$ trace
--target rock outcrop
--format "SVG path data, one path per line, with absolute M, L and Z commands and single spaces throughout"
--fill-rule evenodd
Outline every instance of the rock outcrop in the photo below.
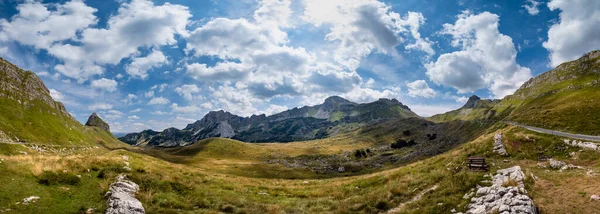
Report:
M 498 154 L 502 156 L 508 156 L 508 153 L 503 143 L 503 135 L 499 133 L 494 136 L 493 151 L 493 152 Z
M 584 142 L 576 140 L 571 141 L 565 138 L 564 143 L 571 146 L 578 147 L 591 150 L 599 150 L 600 148 L 597 144 L 590 142 Z
M 117 178 L 117 182 L 111 184 L 109 190 L 106 194 L 108 198 L 106 214 L 144 214 L 145 210 L 142 204 L 139 200 L 135 198 L 135 195 L 139 189 L 138 185 L 128 180 L 125 175 L 118 175 Z
M 105 122 L 94 112 L 89 117 L 85 125 L 88 126 L 98 127 L 110 133 L 110 129 L 109 125 Z
M 480 214 L 495 213 L 506 214 L 513 213 L 536 214 L 538 213 L 537 209 L 534 204 L 533 200 L 528 196 L 524 186 L 525 175 L 519 166 L 515 166 L 507 169 L 498 170 L 496 175 L 493 175 L 492 186 L 488 187 L 481 187 L 477 189 L 475 198 L 471 198 L 471 202 L 468 206 L 467 214 Z

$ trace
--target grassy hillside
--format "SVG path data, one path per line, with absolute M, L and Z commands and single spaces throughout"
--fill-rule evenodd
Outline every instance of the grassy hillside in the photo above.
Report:
M 96 145 L 101 142 L 107 145 L 115 146 L 121 143 L 109 133 L 95 127 L 88 127 L 84 126 L 77 121 L 69 114 L 61 103 L 54 101 L 50 95 L 48 90 L 39 77 L 30 71 L 25 71 L 0 58 L 0 136 L 4 141 L 13 142 L 53 145 L 85 146 Z
M 600 181 L 594 177 L 586 175 L 587 170 L 600 171 L 597 152 L 566 146 L 560 139 L 509 126 L 494 128 L 471 142 L 459 146 L 445 153 L 400 167 L 364 175 L 323 179 L 279 179 L 239 176 L 247 169 L 226 160 L 251 160 L 274 153 L 289 154 L 300 154 L 308 151 L 292 151 L 287 147 L 274 145 L 269 147 L 223 139 L 206 140 L 193 149 L 169 151 L 173 154 L 189 156 L 191 151 L 196 156 L 223 160 L 220 164 L 174 163 L 142 154 L 121 150 L 108 151 L 102 148 L 74 151 L 68 155 L 61 152 L 36 152 L 19 145 L 10 145 L 14 153 L 0 155 L 3 161 L 0 165 L 0 182 L 7 184 L 0 191 L 0 210 L 9 209 L 16 213 L 67 213 L 84 211 L 92 208 L 98 213 L 102 213 L 106 206 L 103 194 L 118 173 L 124 173 L 141 186 L 137 196 L 149 213 L 376 213 L 397 208 L 398 213 L 449 213 L 452 208 L 463 212 L 470 199 L 462 199 L 465 194 L 478 185 L 484 186 L 484 173 L 467 171 L 463 163 L 469 155 L 485 156 L 493 171 L 497 169 L 520 165 L 526 174 L 526 188 L 543 213 L 591 213 L 600 208 L 600 204 L 589 200 L 589 195 L 600 193 Z M 584 167 L 586 170 L 572 170 L 561 172 L 537 168 L 539 154 Z M 492 138 L 495 133 L 505 133 L 505 143 L 511 157 L 500 157 L 491 152 Z M 38 202 L 28 205 L 15 204 L 22 199 L 33 195 L 42 197 Z M 317 151 L 325 153 L 336 151 L 345 144 L 334 145 L 330 148 L 324 143 Z M 122 156 L 128 156 L 132 171 L 124 171 L 125 162 Z M 434 186 L 438 188 L 419 199 L 414 198 Z M 231 164 L 231 171 L 219 171 L 215 169 Z M 247 153 L 239 153 L 239 149 L 255 149 Z M 29 155 L 22 155 L 19 151 L 28 151 Z M 307 142 L 313 146 L 318 146 L 317 142 Z M 52 182 L 40 182 L 54 177 Z M 80 179 L 73 178 L 80 174 Z M 51 171 L 58 175 L 53 177 Z
M 498 121 L 503 120 L 512 121 L 532 126 L 583 134 L 600 135 L 600 90 L 600 51 L 594 51 L 577 60 L 564 63 L 552 70 L 542 74 L 528 81 L 512 95 L 507 96 L 499 102 L 491 102 L 472 108 L 463 108 L 434 116 L 428 119 L 438 122 L 444 122 L 456 120 L 487 120 Z
M 512 113 L 506 119 L 513 121 L 533 126 L 584 134 L 600 135 L 600 95 L 600 51 L 594 51 L 577 60 L 564 63 L 556 68 L 537 77 L 524 84 L 514 95 L 507 97 L 493 109 L 499 112 L 510 111 Z

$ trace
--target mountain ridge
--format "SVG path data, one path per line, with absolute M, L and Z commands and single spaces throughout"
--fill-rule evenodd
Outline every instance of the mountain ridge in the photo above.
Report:
M 134 145 L 168 147 L 189 145 L 199 140 L 214 137 L 230 138 L 250 142 L 283 142 L 318 139 L 328 136 L 334 132 L 329 129 L 341 124 L 354 123 L 364 123 L 395 118 L 419 117 L 409 107 L 394 99 L 383 98 L 370 103 L 355 103 L 338 96 L 330 96 L 322 104 L 311 106 L 296 107 L 279 113 L 268 116 L 263 114 L 246 117 L 242 117 L 223 110 L 209 112 L 201 119 L 188 125 L 183 129 L 169 128 L 162 132 L 131 133 L 120 138 L 123 142 Z

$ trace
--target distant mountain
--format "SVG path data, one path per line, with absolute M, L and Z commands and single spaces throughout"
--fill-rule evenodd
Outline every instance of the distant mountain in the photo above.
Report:
M 254 115 L 250 117 L 242 117 L 223 111 L 211 111 L 200 120 L 188 125 L 183 129 L 170 128 L 160 132 L 149 130 L 138 133 L 129 134 L 118 139 L 129 144 L 141 146 L 152 146 L 169 147 L 189 145 L 206 138 L 217 137 L 230 138 L 248 142 L 285 142 L 307 140 L 323 138 L 336 133 L 334 127 L 353 123 L 364 124 L 378 121 L 414 117 L 419 117 L 407 107 L 395 99 L 380 99 L 376 102 L 359 104 L 352 102 L 337 96 L 333 96 L 326 99 L 323 104 L 291 109 L 271 116 L 261 115 Z
M 507 96 L 501 100 L 482 100 L 476 97 L 471 97 L 465 106 L 456 110 L 433 116 L 430 119 L 436 122 L 442 122 L 456 120 L 500 120 L 511 121 L 533 126 L 584 134 L 600 135 L 600 51 L 593 51 L 576 60 L 566 62 L 549 71 L 527 81 L 512 95 Z
M 98 142 L 107 143 L 116 143 L 120 142 L 108 132 L 98 127 L 88 127 L 84 126 L 76 120 L 68 113 L 63 104 L 54 100 L 50 95 L 50 91 L 36 74 L 30 71 L 23 70 L 0 57 L 0 138 L 7 140 L 19 142 L 49 144 L 70 145 L 97 145 Z
M 478 119 L 493 119 L 496 115 L 496 111 L 492 109 L 496 104 L 500 103 L 501 100 L 482 99 L 476 95 L 472 95 L 468 100 L 463 107 L 443 114 L 434 115 L 430 119 L 436 122 L 444 122 L 456 120 L 462 120 L 464 121 Z

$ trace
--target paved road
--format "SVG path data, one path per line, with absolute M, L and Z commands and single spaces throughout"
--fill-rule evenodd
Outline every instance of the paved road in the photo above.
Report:
M 600 136 L 584 135 L 580 134 L 576 134 L 558 131 L 546 129 L 535 127 L 524 125 L 519 124 L 512 122 L 505 122 L 508 124 L 528 129 L 532 131 L 548 134 L 576 139 L 600 142 Z

